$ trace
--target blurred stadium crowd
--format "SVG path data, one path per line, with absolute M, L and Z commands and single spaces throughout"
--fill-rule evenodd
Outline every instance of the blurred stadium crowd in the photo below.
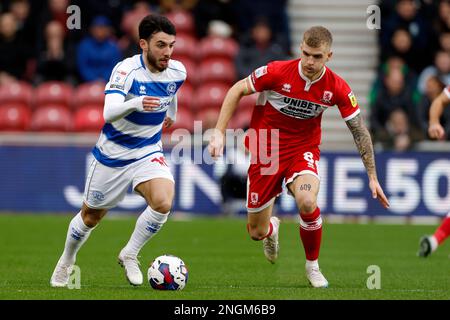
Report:
M 204 130 L 214 125 L 223 99 L 229 87 L 240 77 L 246 76 L 255 68 L 271 60 L 284 59 L 288 57 L 290 49 L 286 1 L 259 0 L 257 7 L 251 0 L 240 1 L 194 0 L 127 1 L 107 0 L 87 1 L 51 0 L 46 1 L 12 0 L 0 3 L 0 131 L 54 131 L 97 132 L 102 127 L 103 89 L 115 64 L 125 58 L 141 52 L 138 43 L 137 27 L 141 19 L 151 12 L 166 15 L 177 27 L 177 40 L 173 58 L 183 62 L 188 72 L 188 79 L 179 93 L 179 116 L 175 126 L 171 130 L 182 127 L 192 131 L 194 119 L 203 121 L 202 126 Z M 236 128 L 246 126 L 256 97 L 248 97 L 242 101 L 245 107 L 241 109 L 244 114 L 236 114 L 231 125 Z M 69 5 L 78 5 L 81 9 L 81 30 L 69 30 L 65 25 L 70 15 L 66 12 Z
M 292 56 L 286 0 L 259 0 L 256 6 L 253 0 L 155 0 L 151 1 L 85 0 L 51 0 L 41 1 L 19 0 L 3 0 L 0 4 L 0 131 L 41 131 L 96 132 L 102 127 L 103 88 L 116 62 L 140 52 L 137 42 L 137 26 L 141 18 L 154 11 L 165 15 L 177 26 L 177 41 L 173 58 L 183 62 L 188 72 L 188 80 L 179 93 L 179 118 L 173 129 L 182 127 L 192 131 L 194 119 L 203 121 L 202 125 L 204 130 L 214 125 L 224 96 L 232 83 L 246 76 L 253 70 L 271 60 L 287 59 Z M 379 33 L 380 61 L 377 78 L 371 91 L 369 120 L 374 140 L 388 149 L 405 150 L 413 148 L 416 142 L 427 139 L 428 110 L 432 101 L 450 81 L 450 0 L 383 0 L 379 3 L 382 14 L 381 29 Z M 248 125 L 255 97 L 250 95 L 242 100 L 242 106 L 232 120 L 231 127 L 242 128 Z M 81 30 L 67 30 L 66 25 L 69 14 L 65 11 L 69 5 L 78 5 L 81 9 Z M 450 108 L 443 119 L 450 140 Z
M 450 85 L 450 0 L 401 0 L 395 1 L 383 0 L 380 4 L 382 14 L 381 29 L 379 34 L 380 62 L 377 78 L 371 91 L 370 100 L 370 127 L 375 140 L 383 144 L 385 148 L 401 151 L 413 148 L 415 143 L 428 138 L 427 134 L 428 122 L 428 113 L 432 100 L 440 94 L 445 86 Z M 443 121 L 447 134 L 447 139 L 450 139 L 450 109 L 447 108 Z

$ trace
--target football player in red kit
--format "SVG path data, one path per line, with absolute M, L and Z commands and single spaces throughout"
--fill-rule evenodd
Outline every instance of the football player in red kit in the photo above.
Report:
M 272 216 L 274 200 L 282 191 L 283 183 L 295 198 L 300 214 L 300 236 L 306 255 L 306 276 L 312 286 L 319 288 L 328 286 L 328 282 L 319 269 L 318 259 L 322 232 L 322 221 L 317 202 L 320 181 L 318 173 L 318 163 L 320 158 L 321 128 L 321 120 L 323 111 L 336 105 L 353 136 L 368 174 L 370 187 L 373 198 L 377 198 L 385 208 L 389 203 L 377 179 L 372 141 L 370 135 L 361 118 L 359 106 L 353 93 L 345 81 L 325 66 L 332 56 L 331 48 L 332 40 L 331 34 L 326 28 L 319 26 L 311 28 L 305 32 L 301 46 L 301 59 L 272 62 L 255 70 L 250 76 L 237 82 L 228 92 L 223 103 L 215 131 L 210 140 L 209 151 L 213 159 L 221 156 L 223 152 L 225 129 L 240 99 L 245 95 L 260 92 L 252 117 L 247 142 L 252 158 L 248 173 L 247 207 L 248 211 L 248 232 L 253 240 L 262 240 L 266 258 L 273 264 L 277 258 L 279 249 L 278 240 L 279 219 Z
M 441 140 L 445 139 L 446 135 L 445 129 L 443 127 L 440 123 L 440 118 L 442 115 L 446 106 L 450 105 L 450 86 L 447 86 L 443 91 L 432 103 L 429 113 L 429 126 L 428 133 L 431 138 Z M 420 247 L 418 253 L 419 257 L 427 257 L 439 247 L 450 234 L 450 211 L 436 230 L 434 234 L 429 236 L 423 236 L 420 240 Z

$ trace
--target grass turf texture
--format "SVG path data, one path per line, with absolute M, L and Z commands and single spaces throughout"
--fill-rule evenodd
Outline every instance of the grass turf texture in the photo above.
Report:
M 62 251 L 70 216 L 38 215 L 0 215 L 0 299 L 221 299 L 450 299 L 450 276 L 448 272 L 450 247 L 448 242 L 427 259 L 419 259 L 416 255 L 420 235 L 434 232 L 435 226 L 422 226 L 335 224 L 325 224 L 320 261 L 321 269 L 331 285 L 328 289 L 310 289 L 304 274 L 304 253 L 299 239 L 297 222 L 282 221 L 280 237 L 280 256 L 276 264 L 272 265 L 266 261 L 262 251 L 262 243 L 253 241 L 247 236 L 244 219 L 197 219 L 190 221 L 177 221 L 170 219 L 160 233 L 145 246 L 140 255 L 145 280 L 148 264 L 158 255 L 171 254 L 181 257 L 189 268 L 189 280 L 184 291 L 166 292 L 153 290 L 146 281 L 142 287 L 132 287 L 126 281 L 123 270 L 117 263 L 117 256 L 133 230 L 136 219 L 132 217 L 116 219 L 106 218 L 93 233 L 78 255 L 77 264 L 81 269 L 81 289 L 51 288 L 49 282 L 52 271 Z M 370 275 L 366 272 L 369 265 L 378 265 L 381 270 L 381 290 L 368 290 L 365 283 Z

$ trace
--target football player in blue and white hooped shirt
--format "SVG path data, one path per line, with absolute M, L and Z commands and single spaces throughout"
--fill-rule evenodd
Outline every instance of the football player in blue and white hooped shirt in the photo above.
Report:
M 124 267 L 128 281 L 133 285 L 142 285 L 143 279 L 137 258 L 138 253 L 148 240 L 157 233 L 166 221 L 170 211 L 174 195 L 174 180 L 163 154 L 161 136 L 163 126 L 168 127 L 176 120 L 177 102 L 176 93 L 186 78 L 186 70 L 181 62 L 171 60 L 176 34 L 175 27 L 167 18 L 157 15 L 149 15 L 142 20 L 139 26 L 140 47 L 143 53 L 126 59 L 116 65 L 105 88 L 104 125 L 98 141 L 92 152 L 95 158 L 90 166 L 85 186 L 84 201 L 81 211 L 72 219 L 69 226 L 64 251 L 57 264 L 50 281 L 53 287 L 63 287 L 67 285 L 71 271 L 75 262 L 77 253 L 92 231 L 109 209 L 117 205 L 124 197 L 131 184 L 133 190 L 145 198 L 148 206 L 138 219 L 133 233 L 129 241 L 119 254 L 119 263 Z

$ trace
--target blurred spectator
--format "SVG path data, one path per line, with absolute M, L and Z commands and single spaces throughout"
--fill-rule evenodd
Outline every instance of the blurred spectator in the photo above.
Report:
M 97 16 L 105 16 L 109 18 L 113 26 L 119 26 L 121 22 L 123 13 L 130 6 L 136 2 L 135 0 L 71 0 L 69 4 L 77 5 L 81 8 L 82 12 L 81 18 L 82 20 L 82 29 L 88 29 L 89 23 Z M 153 0 L 154 3 L 157 0 Z
M 434 20 L 434 32 L 437 34 L 450 31 L 450 1 L 446 0 L 442 0 L 439 2 L 438 9 L 438 18 Z
M 430 76 L 436 76 L 445 84 L 450 84 L 450 53 L 443 51 L 438 51 L 435 57 L 434 64 L 424 69 L 420 75 L 418 82 L 418 88 L 422 95 L 425 91 L 426 82 Z
M 429 110 L 431 106 L 432 101 L 439 96 L 445 87 L 445 84 L 436 76 L 431 76 L 426 80 L 425 87 L 425 91 L 418 105 L 420 119 L 421 123 L 421 128 L 425 136 L 429 135 L 427 134 L 428 130 Z M 442 125 L 446 130 L 446 136 L 450 138 L 450 111 L 447 107 L 441 120 Z
M 439 46 L 441 50 L 446 51 L 449 55 L 450 53 L 450 31 L 446 32 L 445 32 L 439 35 Z
M 15 16 L 17 23 L 17 33 L 20 38 L 23 38 L 30 50 L 30 52 L 34 52 L 36 43 L 35 42 L 35 22 L 33 17 L 30 13 L 31 8 L 30 4 L 28 0 L 13 0 L 11 3 L 9 8 L 11 13 Z
M 232 29 L 232 36 L 236 30 L 236 20 L 232 5 L 231 0 L 202 0 L 197 2 L 196 6 L 192 10 L 194 17 L 196 33 L 199 38 L 202 38 L 206 36 L 209 29 L 210 23 L 215 20 L 223 21 L 229 25 Z
M 258 0 L 257 2 L 253 0 L 242 0 L 238 1 L 232 1 L 233 9 L 237 19 L 238 29 L 240 33 L 247 33 L 258 21 L 263 16 L 269 24 L 269 27 L 274 35 L 281 43 L 285 53 L 290 53 L 291 49 L 291 43 L 289 27 L 289 21 L 286 8 L 287 4 L 287 0 L 279 0 L 275 1 L 271 0 Z
M 38 53 L 44 51 L 45 41 L 45 30 L 49 21 L 58 21 L 62 26 L 66 26 L 69 15 L 67 12 L 67 8 L 72 4 L 70 0 L 47 0 L 46 5 L 44 5 L 40 14 L 38 25 L 36 26 L 37 38 L 37 44 L 36 49 Z M 83 22 L 87 14 L 87 10 L 85 10 L 83 6 L 80 6 L 82 12 L 81 15 L 81 30 L 76 29 L 70 30 L 66 27 L 64 29 L 66 43 L 74 47 L 81 39 L 85 31 L 88 29 Z
M 148 3 L 143 1 L 139 1 L 134 5 L 132 10 L 127 11 L 123 16 L 121 24 L 121 28 L 125 35 L 119 40 L 119 46 L 122 52 L 122 56 L 132 56 L 141 52 L 139 44 L 139 40 L 138 27 L 140 22 L 143 18 L 151 13 L 151 9 Z
M 74 75 L 74 57 L 72 56 L 73 48 L 69 48 L 67 43 L 65 43 L 65 36 L 64 27 L 57 21 L 52 21 L 47 24 L 45 31 L 45 49 L 40 54 L 38 60 L 37 73 L 35 81 L 37 84 L 46 81 L 63 81 L 73 83 L 75 82 Z
M 261 66 L 266 65 L 269 61 L 286 59 L 282 46 L 275 38 L 267 22 L 263 19 L 257 22 L 250 31 L 251 32 L 241 39 L 241 45 L 236 58 L 236 67 L 239 79 L 246 77 L 257 68 Z
M 417 2 L 414 0 L 398 0 L 396 6 L 395 11 L 387 20 L 381 30 L 381 40 L 382 52 L 394 52 L 403 56 L 407 63 L 418 72 L 431 62 L 432 54 L 429 49 L 431 44 L 431 27 L 429 22 L 423 16 L 419 9 Z M 420 59 L 412 59 L 404 54 L 415 53 L 415 57 L 420 57 Z M 399 34 L 396 31 L 400 29 L 406 31 Z M 411 38 L 406 40 L 406 34 Z M 395 37 L 398 39 L 393 39 Z
M 415 107 L 413 96 L 414 94 L 411 88 L 406 86 L 403 73 L 397 69 L 393 69 L 385 76 L 383 85 L 378 92 L 374 102 L 371 107 L 370 124 L 371 122 L 371 130 L 374 136 L 374 140 L 382 143 L 385 148 L 393 148 L 398 151 L 403 151 L 412 147 L 414 142 L 422 139 L 422 134 L 420 130 L 418 111 Z
M 111 23 L 109 19 L 103 16 L 97 16 L 91 24 L 90 31 L 91 35 L 84 38 L 79 45 L 77 52 L 77 65 L 82 81 L 89 81 L 102 80 L 107 82 L 111 73 L 111 71 L 121 58 L 121 54 L 117 43 L 111 39 L 112 33 Z
M 28 57 L 29 56 L 26 44 L 17 36 L 17 26 L 16 19 L 12 13 L 5 13 L 0 16 L 0 85 L 14 80 L 15 79 L 22 79 L 25 73 Z
M 418 60 L 422 59 L 422 58 L 417 50 L 416 52 L 412 46 L 412 40 L 411 36 L 407 30 L 402 28 L 398 28 L 394 33 L 391 39 L 391 45 L 389 49 L 383 52 L 383 56 L 382 61 L 386 60 L 385 56 L 391 56 L 393 55 L 401 57 L 406 63 L 409 67 L 413 68 L 417 73 L 422 67 L 422 62 L 419 63 Z
M 417 74 L 407 65 L 403 59 L 397 56 L 390 56 L 380 67 L 377 77 L 371 89 L 369 98 L 369 102 L 372 106 L 376 99 L 378 92 L 384 85 L 384 80 L 387 74 L 394 70 L 398 70 L 402 72 L 405 83 L 405 86 L 411 88 L 416 88 L 417 84 L 418 78 Z

